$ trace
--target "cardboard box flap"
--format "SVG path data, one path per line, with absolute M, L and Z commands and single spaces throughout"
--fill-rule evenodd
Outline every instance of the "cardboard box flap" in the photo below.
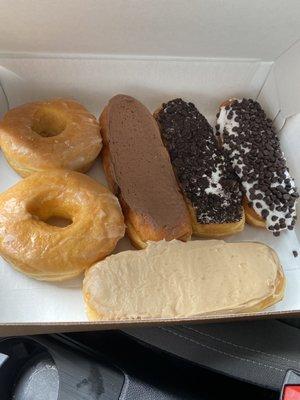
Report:
M 280 102 L 280 111 L 283 117 L 287 118 L 300 112 L 300 71 L 300 41 L 299 41 L 286 51 L 283 55 L 278 58 L 274 64 L 274 69 Z
M 273 119 L 275 119 L 276 127 L 281 130 L 287 118 L 300 113 L 300 71 L 300 41 L 298 41 L 285 52 L 275 61 L 268 77 L 259 95 L 258 99 L 264 106 L 266 110 Z
M 1 79 L 0 81 L 0 119 L 8 110 L 8 103 L 6 95 L 3 89 L 1 83 Z
M 16 0 L 3 5 L 0 15 L 0 48 L 2 53 L 10 54 L 15 53 L 73 54 L 154 56 L 179 57 L 239 58 L 273 60 L 277 57 L 299 38 L 299 20 L 300 4 L 298 0 L 283 1 L 279 0 L 225 0 L 190 0 L 186 2 L 179 0 L 155 0 L 149 1 L 127 0 L 85 0 L 34 0 L 28 1 Z

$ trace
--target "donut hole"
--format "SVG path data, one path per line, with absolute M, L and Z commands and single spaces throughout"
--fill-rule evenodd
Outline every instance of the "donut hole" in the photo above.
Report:
M 66 126 L 66 121 L 64 117 L 58 112 L 54 110 L 45 108 L 46 109 L 40 109 L 36 112 L 34 116 L 33 121 L 31 128 L 34 132 L 43 137 L 50 137 L 57 136 L 65 130 Z
M 35 199 L 32 203 L 27 206 L 27 210 L 32 216 L 34 220 L 37 220 L 49 225 L 61 228 L 69 227 L 73 222 L 73 215 L 70 214 L 69 209 L 70 208 L 68 204 L 61 203 L 55 199 L 45 199 L 47 200 L 39 199 Z
M 72 219 L 58 216 L 53 215 L 46 220 L 42 222 L 44 222 L 49 225 L 64 228 L 62 227 L 66 227 L 72 224 L 73 223 Z
M 60 213 L 53 211 L 51 216 L 40 215 L 36 212 L 31 212 L 31 214 L 35 220 L 38 220 L 43 222 L 49 225 L 57 227 L 62 228 L 70 226 L 73 222 L 72 218 L 69 216 L 64 215 L 64 216 L 58 214 Z

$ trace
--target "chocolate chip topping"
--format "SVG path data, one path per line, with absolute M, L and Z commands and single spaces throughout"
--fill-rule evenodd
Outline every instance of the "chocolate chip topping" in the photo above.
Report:
M 247 197 L 258 214 L 265 219 L 268 229 L 272 231 L 275 236 L 279 236 L 279 231 L 286 228 L 292 229 L 295 223 L 295 201 L 299 197 L 294 182 L 289 173 L 280 145 L 279 139 L 272 126 L 271 120 L 267 119 L 265 114 L 258 102 L 251 100 L 233 100 L 230 106 L 222 107 L 217 122 L 226 156 L 231 160 L 232 167 L 241 180 L 242 185 Z
M 242 209 L 241 205 L 242 195 L 239 185 L 230 165 L 225 160 L 222 150 L 219 149 L 211 127 L 204 116 L 198 111 L 194 104 L 185 102 L 181 99 L 175 99 L 163 105 L 156 117 L 160 127 L 163 140 L 168 150 L 177 178 L 182 190 L 191 203 L 196 212 L 197 221 L 202 224 L 215 223 L 235 222 L 240 220 L 242 215 Z

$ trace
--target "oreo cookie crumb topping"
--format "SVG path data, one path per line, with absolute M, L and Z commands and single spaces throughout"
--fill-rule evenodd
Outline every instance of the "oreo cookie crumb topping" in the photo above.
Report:
M 293 255 L 295 258 L 298 257 L 298 252 L 295 250 L 293 250 Z
M 284 157 L 280 147 L 280 140 L 272 127 L 272 123 L 266 116 L 259 103 L 250 99 L 233 100 L 230 105 L 222 106 L 217 118 L 218 134 L 221 139 L 226 157 L 230 159 L 232 167 L 240 179 L 245 194 L 257 214 L 261 216 L 266 222 L 267 228 L 273 232 L 274 236 L 279 236 L 280 231 L 287 228 L 291 230 L 295 224 L 296 216 L 295 203 L 299 196 L 294 181 L 291 177 Z
M 215 223 L 236 222 L 242 218 L 242 194 L 236 177 L 229 163 L 225 161 L 223 153 L 219 148 L 212 128 L 204 117 L 192 103 L 187 103 L 179 98 L 162 105 L 161 110 L 157 113 L 156 118 L 160 127 L 162 138 L 167 149 L 179 184 L 183 192 L 191 203 L 196 213 L 197 221 L 203 224 Z

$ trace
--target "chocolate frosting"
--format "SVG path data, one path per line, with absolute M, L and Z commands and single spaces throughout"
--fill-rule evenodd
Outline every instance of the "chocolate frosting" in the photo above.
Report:
M 176 237 L 176 231 L 184 223 L 189 223 L 189 216 L 186 205 L 180 192 L 174 175 L 168 154 L 162 142 L 158 126 L 154 118 L 145 106 L 132 97 L 124 95 L 117 95 L 109 101 L 107 112 L 109 128 L 108 141 L 114 178 L 118 186 L 123 200 L 133 211 L 143 215 L 146 220 L 158 229 L 163 229 L 167 232 L 166 239 Z

